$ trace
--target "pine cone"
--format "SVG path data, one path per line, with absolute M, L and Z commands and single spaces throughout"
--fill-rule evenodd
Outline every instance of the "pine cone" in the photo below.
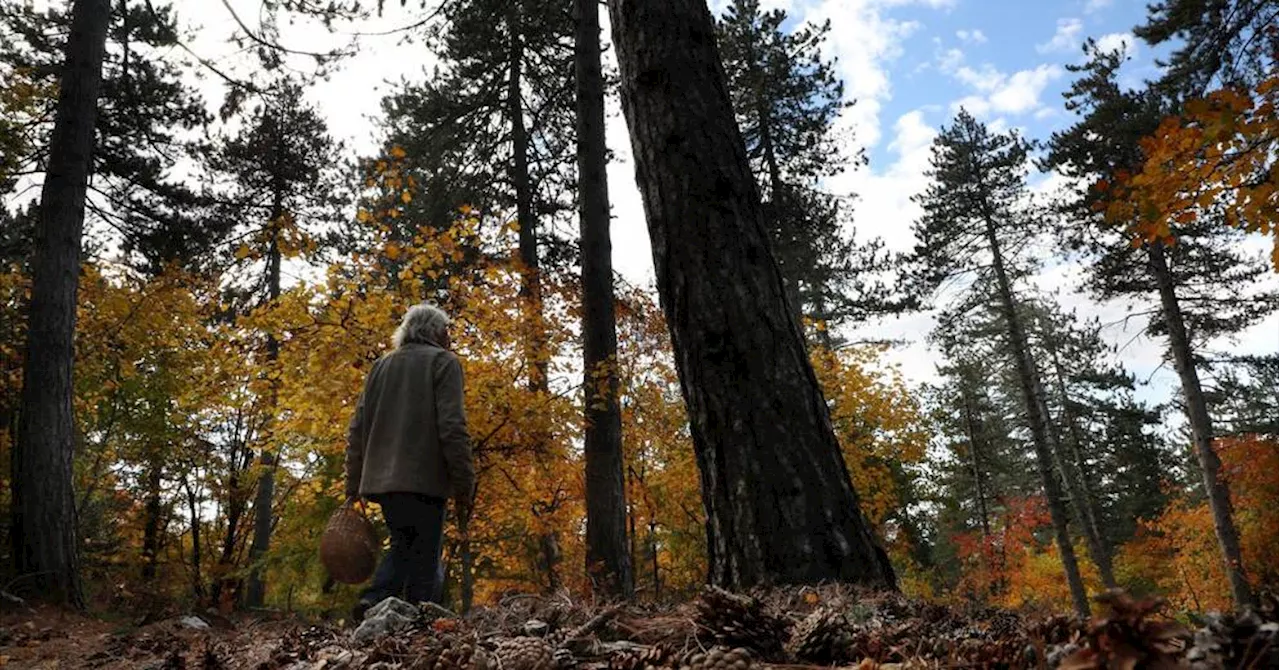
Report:
M 781 650 L 787 624 L 781 619 L 766 611 L 764 605 L 759 599 L 730 593 L 716 587 L 707 587 L 696 602 L 697 622 L 711 632 L 717 643 L 727 646 L 748 648 L 766 656 L 775 654 Z
M 691 656 L 681 665 L 680 670 L 753 670 L 756 666 L 748 650 L 741 648 L 730 649 L 723 647 L 715 647 L 704 653 L 698 653 Z
M 847 659 L 852 639 L 852 626 L 845 615 L 838 609 L 830 607 L 821 607 L 813 612 L 796 627 L 787 646 L 787 651 L 798 659 L 823 664 Z
M 540 638 L 522 636 L 503 640 L 498 646 L 496 652 L 497 657 L 503 670 L 547 670 L 552 666 L 553 648 Z
M 422 655 L 409 666 L 412 670 L 471 670 L 473 664 L 474 648 L 469 642 L 459 640 L 455 641 L 446 640 L 441 644 L 428 646 Z
M 628 652 L 617 654 L 611 658 L 609 666 L 610 670 L 656 670 L 673 667 L 675 663 L 674 655 L 669 647 L 665 645 L 659 645 L 639 651 Z

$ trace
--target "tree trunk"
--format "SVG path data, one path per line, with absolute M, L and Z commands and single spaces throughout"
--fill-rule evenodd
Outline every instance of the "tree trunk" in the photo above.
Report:
M 1096 503 L 1083 470 L 1082 446 L 1084 440 L 1075 416 L 1070 407 L 1070 402 L 1063 377 L 1063 371 L 1056 346 L 1052 342 L 1052 336 L 1046 336 L 1046 345 L 1054 366 L 1056 386 L 1062 403 L 1063 418 L 1071 444 L 1071 453 L 1060 453 L 1058 457 L 1063 475 L 1066 482 L 1075 511 L 1085 532 L 1087 543 L 1091 558 L 1097 567 L 1104 586 L 1109 589 L 1117 588 L 1113 572 L 1111 549 L 1097 522 Z
M 12 456 L 12 540 L 16 574 L 30 578 L 34 595 L 82 609 L 84 604 L 79 577 L 72 464 L 74 448 L 73 367 L 77 294 L 86 192 L 91 169 L 106 37 L 111 14 L 109 0 L 75 0 L 60 86 L 34 245 L 31 295 L 18 442 Z
M 988 511 L 981 467 L 978 451 L 978 437 L 980 429 L 968 388 L 963 385 L 967 383 L 963 378 L 961 384 L 961 391 L 963 398 L 963 408 L 966 431 L 969 439 L 969 452 L 980 516 L 980 521 L 984 539 L 991 535 Z
M 606 168 L 604 93 L 601 71 L 598 0 L 576 0 L 577 20 L 575 43 L 579 187 L 582 270 L 585 427 L 586 571 L 594 589 L 601 594 L 630 598 L 633 593 L 631 562 L 627 544 L 626 513 L 621 426 L 616 363 L 617 343 L 611 257 L 610 222 Z
M 260 607 L 264 604 L 266 587 L 262 576 L 262 562 L 269 549 L 273 521 L 274 479 L 276 460 L 270 449 L 274 438 L 272 428 L 277 401 L 277 376 L 271 378 L 263 432 L 264 444 L 260 459 L 262 470 L 254 504 L 254 531 L 249 552 L 250 570 L 246 587 L 246 606 Z M 279 243 L 286 214 L 284 204 L 286 185 L 284 167 L 279 161 L 288 148 L 284 146 L 283 129 L 278 120 L 270 125 L 277 133 L 275 140 L 277 148 L 272 158 L 273 196 L 271 219 L 268 225 L 272 233 L 267 256 L 268 304 L 276 305 L 281 292 L 282 255 Z M 274 333 L 267 333 L 267 360 L 269 372 L 274 372 L 279 358 L 280 344 Z
M 213 572 L 212 599 L 218 605 L 238 599 L 239 593 L 223 593 L 229 591 L 238 592 L 237 580 L 230 576 L 234 565 L 237 541 L 241 520 L 245 511 L 247 497 L 240 484 L 240 475 L 252 462 L 252 452 L 238 438 L 232 445 L 232 451 L 230 459 L 231 473 L 228 478 L 226 526 L 219 557 Z
M 144 510 L 144 528 L 142 553 L 143 563 L 141 574 L 144 580 L 150 580 L 156 577 L 160 540 L 162 503 L 161 498 L 162 470 L 158 453 L 153 453 L 148 464 L 147 479 L 147 495 Z
M 716 47 L 713 20 L 703 0 L 609 0 L 610 17 L 621 74 L 621 89 L 653 251 L 658 289 L 671 337 L 691 427 L 707 522 L 710 582 L 733 589 L 765 583 L 809 583 L 830 579 L 894 587 L 893 570 L 862 513 L 831 425 L 828 409 L 808 360 L 799 324 L 792 318 L 764 225 L 760 197 L 734 117 Z
M 520 31 L 522 18 L 519 3 L 513 2 L 508 6 L 507 29 L 510 41 L 508 48 L 508 84 L 506 100 L 508 121 L 511 125 L 512 155 L 510 178 L 516 193 L 519 256 L 523 267 L 521 294 L 525 304 L 525 363 L 528 375 L 528 388 L 535 393 L 546 395 L 548 391 L 548 363 L 542 318 L 541 288 L 536 215 L 534 211 L 533 188 L 529 167 L 528 153 L 530 140 L 525 123 L 525 111 L 522 94 L 524 45 Z M 554 589 L 558 581 L 553 553 L 545 550 L 547 579 Z M 538 453 L 547 453 L 549 445 L 549 436 L 537 434 L 532 437 L 534 450 Z M 554 546 L 555 540 L 549 532 L 538 540 L 544 548 Z
M 184 480 L 184 486 L 186 490 L 190 517 L 192 541 L 192 582 L 193 594 L 198 603 L 204 596 L 204 587 L 201 566 L 201 556 L 202 552 L 201 545 L 200 520 L 198 512 L 199 500 L 195 489 L 191 487 L 189 480 Z
M 1039 473 L 1049 508 L 1058 547 L 1076 612 L 1083 617 L 1089 617 L 1090 609 L 1070 535 L 1068 515 L 1062 503 L 1063 493 L 1054 471 L 1053 453 L 1043 388 L 1038 376 L 1027 342 L 1027 338 L 1016 308 L 996 232 L 994 221 L 988 216 L 985 223 L 1001 304 L 1029 424 Z
M 1245 572 L 1238 534 L 1232 516 L 1232 506 L 1228 490 L 1220 475 L 1221 462 L 1213 447 L 1214 433 L 1195 363 L 1190 341 L 1162 243 L 1147 244 L 1149 265 L 1158 287 L 1163 317 L 1169 333 L 1169 343 L 1175 367 L 1180 379 L 1194 446 L 1202 474 L 1205 489 L 1214 520 L 1214 525 L 1231 588 L 1233 600 L 1238 608 L 1254 603 L 1254 595 Z

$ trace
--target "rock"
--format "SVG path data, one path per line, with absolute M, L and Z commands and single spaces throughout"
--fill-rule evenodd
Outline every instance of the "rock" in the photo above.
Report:
M 410 603 L 395 597 L 388 597 L 367 610 L 364 617 L 365 620 L 381 617 L 388 612 L 394 612 L 406 618 L 415 619 L 420 615 L 420 610 Z
M 199 630 L 206 630 L 210 629 L 210 625 L 202 619 L 193 615 L 188 615 L 180 618 L 178 622 L 181 626 L 192 629 Z
M 353 641 L 361 645 L 366 644 L 379 637 L 399 631 L 409 627 L 416 621 L 416 617 L 406 616 L 388 607 L 387 609 L 374 616 L 367 614 L 365 619 L 353 634 Z
M 425 621 L 429 622 L 444 618 L 457 618 L 456 614 L 450 610 L 432 602 L 422 602 L 420 605 L 420 611 L 421 615 Z

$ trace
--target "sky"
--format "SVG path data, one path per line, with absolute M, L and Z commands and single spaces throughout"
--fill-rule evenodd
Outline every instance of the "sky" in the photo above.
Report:
M 1131 57 L 1121 81 L 1133 85 L 1158 76 L 1157 53 L 1130 34 L 1146 15 L 1143 0 L 760 0 L 764 7 L 786 10 L 789 24 L 831 22 L 826 48 L 855 103 L 840 120 L 841 131 L 851 132 L 850 150 L 864 149 L 870 164 L 830 180 L 826 186 L 837 193 L 856 195 L 854 226 L 857 239 L 882 238 L 890 249 L 907 250 L 914 244 L 910 226 L 920 213 L 910 198 L 925 189 L 930 142 L 961 106 L 996 129 L 1017 128 L 1027 137 L 1043 139 L 1073 122 L 1061 95 L 1073 78 L 1064 66 L 1083 61 L 1082 42 L 1092 37 L 1105 47 L 1123 47 Z M 403 78 L 421 82 L 435 61 L 423 44 L 401 43 L 394 37 L 333 35 L 315 25 L 283 26 L 280 41 L 290 48 L 319 50 L 355 39 L 361 50 L 309 93 L 337 135 L 354 154 L 374 151 L 380 98 Z M 1176 393 L 1176 377 L 1163 360 L 1163 342 L 1141 337 L 1138 321 L 1124 319 L 1133 306 L 1118 303 L 1099 305 L 1078 291 L 1082 266 L 1069 261 L 1048 266 L 1036 283 L 1083 316 L 1101 318 L 1105 338 L 1119 347 L 1119 359 L 1143 381 L 1152 381 L 1139 395 L 1158 403 Z M 618 158 L 609 168 L 614 267 L 631 283 L 651 285 L 653 266 L 627 133 L 616 98 L 608 102 L 607 141 Z M 261 0 L 229 0 L 225 2 L 178 3 L 184 19 L 196 28 L 191 51 L 226 68 L 247 67 L 248 61 L 225 38 L 236 28 L 228 7 L 255 27 Z M 848 333 L 855 338 L 901 340 L 887 355 L 912 383 L 935 381 L 938 356 L 923 343 L 932 323 L 929 312 L 871 323 Z M 1214 343 L 1223 350 L 1275 354 L 1280 321 L 1275 314 L 1232 341 Z M 370 34 L 406 24 L 406 14 L 389 1 L 387 16 L 359 27 Z M 206 76 L 200 84 L 211 101 L 220 101 L 224 91 L 215 78 Z M 1032 178 L 1033 187 L 1045 192 L 1059 182 L 1042 174 Z M 721 11 L 728 0 L 710 0 L 713 12 Z M 608 40 L 607 13 L 601 12 Z

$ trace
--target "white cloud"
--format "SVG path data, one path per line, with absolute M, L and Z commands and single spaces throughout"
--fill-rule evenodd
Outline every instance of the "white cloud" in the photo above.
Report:
M 1043 108 L 1040 98 L 1047 85 L 1062 75 L 1063 70 L 1056 65 L 1044 64 L 1032 69 L 1023 70 L 1007 75 L 987 63 L 977 69 L 967 66 L 958 67 L 953 74 L 954 78 L 970 87 L 974 92 L 953 102 L 950 107 L 954 113 L 963 107 L 975 116 L 980 118 L 992 113 L 1017 115 L 1038 112 Z
M 1094 13 L 1102 10 L 1108 7 L 1112 4 L 1112 0 L 1087 0 L 1084 7 L 1084 13 L 1089 14 Z
M 1077 18 L 1058 19 L 1056 32 L 1052 38 L 1047 42 L 1036 45 L 1036 49 L 1039 53 L 1068 52 L 1078 48 L 1081 42 L 1080 34 L 1083 28 L 1083 23 Z
M 1131 33 L 1127 32 L 1106 34 L 1096 39 L 1097 50 L 1103 53 L 1119 51 L 1124 58 L 1133 58 L 1137 56 L 1138 52 L 1137 38 Z
M 956 35 L 963 43 L 972 43 L 981 44 L 985 43 L 989 40 L 982 31 L 978 29 L 974 29 L 972 30 L 960 30 L 956 31 Z
M 1016 73 L 1003 82 L 991 96 L 990 100 L 994 110 L 1001 113 L 1021 114 L 1037 109 L 1040 105 L 1039 97 L 1049 82 L 1061 76 L 1062 70 L 1057 65 L 1043 64 L 1031 70 L 1023 70 Z
M 955 70 L 954 77 L 960 81 L 981 92 L 989 92 L 993 91 L 1003 84 L 1006 78 L 1004 74 L 996 70 L 991 64 L 984 64 L 978 70 L 965 65 Z
M 937 65 L 939 70 L 945 73 L 951 73 L 955 72 L 964 60 L 964 54 L 960 49 L 954 48 L 950 48 L 940 54 L 937 58 Z

